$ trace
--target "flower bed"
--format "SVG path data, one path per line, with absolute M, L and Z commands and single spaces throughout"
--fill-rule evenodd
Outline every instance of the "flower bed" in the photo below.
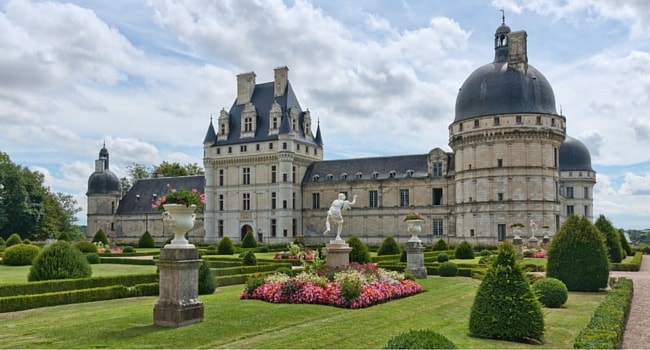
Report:
M 240 299 L 256 299 L 274 303 L 297 303 L 320 304 L 353 309 L 367 307 L 392 300 L 409 296 L 422 292 L 422 287 L 414 281 L 404 278 L 403 274 L 378 268 L 373 264 L 362 265 L 353 263 L 344 269 L 336 271 L 328 270 L 318 267 L 308 272 L 302 272 L 294 277 L 279 273 L 263 277 L 258 276 L 248 280 L 246 289 L 240 294 Z M 328 275 L 332 277 L 328 279 Z

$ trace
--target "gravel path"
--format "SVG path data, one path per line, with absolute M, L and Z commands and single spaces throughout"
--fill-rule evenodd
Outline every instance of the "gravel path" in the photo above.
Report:
M 650 256 L 644 256 L 640 272 L 612 272 L 611 276 L 624 277 L 632 279 L 634 290 L 632 304 L 628 320 L 624 331 L 622 349 L 646 349 L 650 348 L 650 331 L 648 331 L 650 316 Z

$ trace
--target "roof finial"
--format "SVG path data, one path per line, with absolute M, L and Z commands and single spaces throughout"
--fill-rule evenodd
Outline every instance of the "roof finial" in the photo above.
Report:
M 502 12 L 502 24 L 506 25 L 505 24 L 505 11 L 503 7 L 500 11 Z
M 562 106 L 561 104 L 560 106 L 560 116 L 562 116 L 563 115 Z

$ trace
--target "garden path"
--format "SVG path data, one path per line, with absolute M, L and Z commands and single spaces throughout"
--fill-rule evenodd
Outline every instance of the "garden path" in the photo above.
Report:
M 648 322 L 650 319 L 650 256 L 644 256 L 641 267 L 640 272 L 611 272 L 612 276 L 629 278 L 633 281 L 634 293 L 630 312 L 624 332 L 622 349 L 646 349 L 650 348 L 650 333 L 648 330 Z

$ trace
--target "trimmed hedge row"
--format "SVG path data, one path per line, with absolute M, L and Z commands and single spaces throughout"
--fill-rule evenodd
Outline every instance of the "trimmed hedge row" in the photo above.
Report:
M 158 295 L 158 283 L 144 284 L 136 285 L 131 288 L 121 285 L 117 285 L 85 289 L 72 290 L 31 295 L 22 295 L 0 298 L 0 313 L 24 310 L 43 307 L 77 303 L 81 303 L 113 299 L 151 295 Z
M 105 257 L 105 255 L 100 255 L 100 262 L 103 264 L 116 264 L 139 265 L 147 265 L 151 266 L 155 265 L 155 260 L 151 259 L 134 259 L 125 257 L 121 258 Z
M 632 280 L 625 278 L 619 278 L 604 300 L 598 307 L 594 313 L 590 322 L 578 335 L 574 341 L 573 347 L 578 348 L 601 349 L 620 349 L 622 345 L 624 331 L 626 322 L 631 306 L 633 294 L 633 284 Z
M 636 252 L 630 263 L 612 263 L 611 266 L 611 270 L 614 271 L 639 271 L 641 266 L 643 256 L 643 252 Z
M 133 286 L 139 284 L 158 282 L 159 278 L 158 274 L 142 274 L 119 276 L 95 277 L 76 279 L 52 280 L 6 285 L 0 285 L 0 297 L 4 297 L 41 294 L 65 291 L 78 290 L 96 288 L 118 285 L 125 286 Z
M 254 276 L 252 275 L 258 276 L 262 276 L 272 274 L 276 271 L 267 271 L 259 273 L 251 274 L 240 274 L 214 277 L 216 286 L 220 287 L 239 284 L 245 284 L 248 278 Z
M 271 272 L 276 270 L 281 267 L 286 267 L 291 268 L 291 264 L 263 264 L 252 266 L 240 266 L 216 269 L 212 269 L 213 273 L 215 277 L 224 276 L 237 275 L 241 275 L 257 273 L 266 272 Z

